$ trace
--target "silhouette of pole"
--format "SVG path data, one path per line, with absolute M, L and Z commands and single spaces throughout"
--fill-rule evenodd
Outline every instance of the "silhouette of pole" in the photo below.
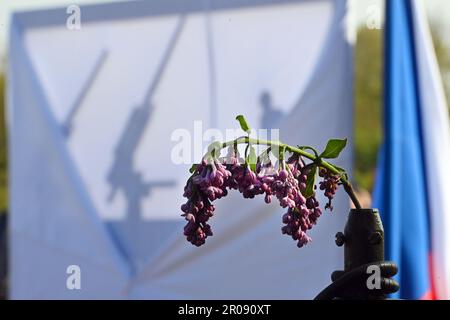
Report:
M 96 61 L 94 66 L 89 75 L 81 90 L 76 98 L 62 127 L 63 133 L 66 137 L 70 136 L 73 130 L 73 123 L 75 117 L 82 105 L 84 100 L 88 93 L 90 88 L 97 77 L 101 68 L 104 64 L 108 55 L 108 50 L 104 49 Z

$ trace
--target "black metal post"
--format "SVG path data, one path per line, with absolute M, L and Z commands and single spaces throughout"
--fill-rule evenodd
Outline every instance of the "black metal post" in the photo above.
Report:
M 398 284 L 391 278 L 397 273 L 397 268 L 394 263 L 384 261 L 384 230 L 378 210 L 374 209 L 352 209 L 349 214 L 344 233 L 340 232 L 336 233 L 336 244 L 339 246 L 344 246 L 344 271 L 335 271 L 332 275 L 332 279 L 333 283 L 322 291 L 315 299 L 319 300 L 342 299 L 385 299 L 387 293 L 396 292 L 399 288 Z
M 348 220 L 344 230 L 344 271 L 347 272 L 352 270 L 360 266 L 373 262 L 384 261 L 384 229 L 377 209 L 352 209 L 349 214 Z

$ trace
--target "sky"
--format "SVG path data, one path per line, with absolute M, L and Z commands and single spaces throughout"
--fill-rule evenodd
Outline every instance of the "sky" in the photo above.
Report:
M 67 0 L 0 0 L 0 71 L 4 69 L 5 57 L 7 50 L 7 43 L 11 13 L 17 11 L 43 9 L 53 7 L 62 7 L 74 4 L 82 6 L 83 4 L 116 2 L 120 0 Z M 443 34 L 450 44 L 450 1 L 446 0 L 423 0 L 425 4 L 429 18 L 438 21 L 444 30 Z M 354 10 L 356 20 L 360 24 L 367 24 L 368 17 L 377 12 L 383 12 L 383 0 L 351 0 L 352 10 Z

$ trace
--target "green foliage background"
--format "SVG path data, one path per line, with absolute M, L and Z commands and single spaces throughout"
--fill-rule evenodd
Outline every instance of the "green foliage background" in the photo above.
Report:
M 431 30 L 433 38 L 435 51 L 440 68 L 441 74 L 443 81 L 447 99 L 447 103 L 450 103 L 450 49 L 449 45 L 445 43 L 444 39 L 445 39 L 444 35 L 443 30 L 445 30 L 443 25 L 436 21 L 431 25 Z
M 353 176 L 358 187 L 366 190 L 371 191 L 373 186 L 377 157 L 378 148 L 382 140 L 382 108 L 383 86 L 383 30 L 371 29 L 362 26 L 358 29 L 357 42 L 355 49 L 355 99 L 355 133 L 354 137 L 355 143 L 355 166 Z M 442 31 L 442 27 L 436 22 L 432 20 L 431 31 L 436 53 L 447 97 L 447 102 L 450 101 L 450 48 L 446 43 Z
M 370 191 L 373 184 L 377 157 L 378 147 L 382 140 L 381 112 L 382 100 L 382 30 L 360 27 L 357 36 L 357 43 L 355 49 L 355 73 L 354 80 L 355 104 L 354 143 L 355 157 L 353 178 L 359 188 L 362 188 Z
M 358 31 L 357 43 L 355 49 L 355 159 L 354 180 L 358 187 L 371 191 L 374 179 L 378 148 L 382 140 L 382 129 L 381 120 L 383 80 L 382 75 L 382 30 L 372 30 L 362 26 Z M 7 135 L 5 123 L 5 76 L 0 70 L 0 214 L 6 211 L 8 206 L 7 169 Z M 446 45 L 439 25 L 433 24 L 431 28 L 436 52 L 444 82 L 448 101 L 450 101 L 450 48 Z

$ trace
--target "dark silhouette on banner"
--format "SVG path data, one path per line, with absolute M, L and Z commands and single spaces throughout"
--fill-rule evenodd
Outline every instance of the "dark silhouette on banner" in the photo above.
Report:
M 283 116 L 283 113 L 276 108 L 273 104 L 271 94 L 267 91 L 263 91 L 260 96 L 260 104 L 263 112 L 261 119 L 261 129 L 275 129 L 277 124 Z
M 149 224 L 159 223 L 163 226 L 158 230 L 162 232 L 165 229 L 163 225 L 173 224 L 175 222 L 162 222 L 152 221 L 147 223 L 141 216 L 141 201 L 150 195 L 155 188 L 173 187 L 177 184 L 175 180 L 145 181 L 142 174 L 133 165 L 133 159 L 147 127 L 151 121 L 155 106 L 152 101 L 153 96 L 157 89 L 165 69 L 175 48 L 186 19 L 185 16 L 181 16 L 179 21 L 164 53 L 153 80 L 145 95 L 143 102 L 140 106 L 135 107 L 127 121 L 125 128 L 114 151 L 114 162 L 107 176 L 107 180 L 111 188 L 107 201 L 112 202 L 118 192 L 122 191 L 126 201 L 126 220 L 108 223 L 116 244 L 135 272 L 139 264 L 145 262 L 145 252 L 142 248 L 148 240 L 150 231 Z M 134 239 L 133 243 L 128 239 Z

